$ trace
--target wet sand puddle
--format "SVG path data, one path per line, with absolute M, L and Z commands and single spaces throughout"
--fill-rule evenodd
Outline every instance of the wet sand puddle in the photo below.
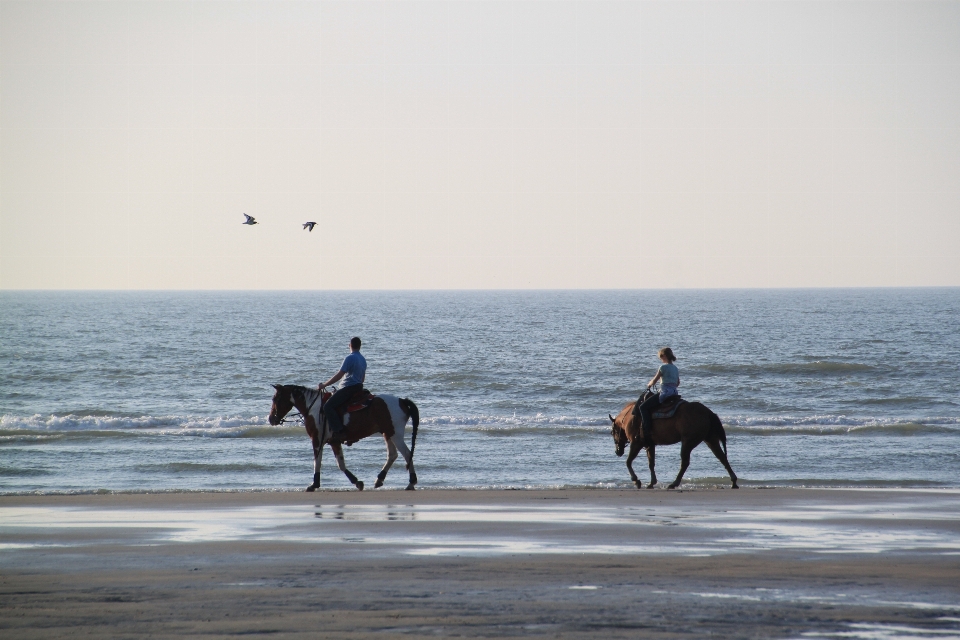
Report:
M 0 550 L 8 552 L 42 546 L 77 546 L 100 544 L 152 545 L 230 541 L 263 541 L 346 545 L 364 553 L 376 552 L 376 546 L 386 545 L 412 555 L 469 555 L 603 553 L 703 555 L 788 550 L 827 554 L 901 552 L 960 554 L 960 514 L 954 496 L 946 506 L 939 500 L 914 497 L 887 506 L 837 505 L 771 509 L 655 506 L 596 507 L 579 503 L 560 506 L 528 506 L 436 504 L 276 506 L 207 509 L 143 508 L 0 507 Z
M 925 639 L 950 640 L 960 640 L 960 627 L 956 626 L 949 628 L 935 628 L 904 625 L 865 623 L 851 623 L 844 630 L 831 631 L 812 631 L 801 634 L 796 640 L 815 638 L 835 638 L 857 640 L 921 640 Z
M 788 606 L 797 605 L 821 608 L 848 608 L 851 612 L 861 608 L 883 608 L 893 611 L 915 611 L 930 616 L 920 618 L 916 624 L 906 624 L 867 622 L 852 622 L 832 630 L 817 629 L 801 633 L 790 640 L 799 640 L 807 638 L 849 638 L 855 640 L 919 640 L 929 638 L 960 640 L 960 603 L 884 599 L 883 591 L 868 589 L 850 592 L 824 593 L 810 589 L 794 588 L 758 588 L 744 590 L 731 590 L 724 592 L 700 592 L 653 590 L 651 594 L 694 601 L 733 601 L 756 606 Z

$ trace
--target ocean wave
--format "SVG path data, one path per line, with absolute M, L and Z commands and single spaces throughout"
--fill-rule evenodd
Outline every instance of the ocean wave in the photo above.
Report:
M 0 443 L 40 443 L 65 439 L 88 438 L 163 437 L 265 438 L 304 437 L 303 427 L 296 423 L 273 427 L 262 417 L 222 416 L 113 416 L 68 414 L 63 416 L 35 414 L 31 416 L 0 416 Z M 811 435 L 901 435 L 954 434 L 960 432 L 960 416 L 926 417 L 860 417 L 841 415 L 790 416 L 734 415 L 720 416 L 727 433 L 754 436 Z M 503 437 L 552 434 L 570 438 L 587 437 L 608 433 L 610 424 L 606 415 L 592 416 L 559 415 L 554 417 L 539 413 L 532 416 L 450 415 L 426 417 L 421 420 L 421 430 L 458 431 L 479 436 Z
M 55 472 L 41 468 L 24 468 L 0 466 L 0 477 L 16 478 L 41 476 L 53 474 Z
M 868 434 L 913 435 L 944 433 L 957 433 L 960 429 L 960 417 L 900 418 L 850 417 L 842 415 L 815 415 L 811 416 L 721 416 L 721 420 L 727 432 L 759 436 L 766 435 L 826 435 L 852 433 Z M 543 434 L 545 430 L 561 435 L 589 434 L 609 431 L 610 422 L 608 417 L 546 416 L 539 414 L 533 417 L 471 416 L 467 417 L 445 416 L 422 420 L 421 423 L 443 428 L 458 428 L 464 431 L 495 435 Z
M 215 416 L 211 417 L 189 416 L 113 416 L 97 413 L 78 415 L 72 413 L 65 415 L 48 415 L 36 414 L 29 416 L 0 416 L 0 429 L 8 430 L 21 429 L 58 431 L 85 430 L 149 429 L 175 426 L 221 428 L 261 425 L 266 424 L 266 419 L 258 417 L 248 418 L 237 416 Z
M 727 427 L 726 432 L 730 434 L 757 436 L 793 436 L 802 435 L 811 436 L 850 435 L 875 436 L 880 435 L 892 437 L 897 436 L 913 436 L 943 434 L 957 434 L 960 429 L 943 426 L 927 425 L 912 423 L 897 423 L 856 426 L 812 425 L 806 426 L 767 426 L 745 427 Z
M 222 416 L 115 416 L 67 414 L 62 416 L 35 414 L 31 416 L 0 416 L 0 441 L 23 441 L 70 437 L 94 438 L 99 437 L 178 436 L 225 437 L 284 437 L 303 434 L 303 428 L 298 425 L 284 425 L 273 427 L 262 417 Z
M 140 464 L 135 467 L 136 471 L 152 473 L 158 472 L 179 473 L 197 473 L 214 472 L 219 473 L 236 471 L 237 472 L 252 472 L 273 470 L 275 466 L 255 463 L 220 463 L 198 462 L 171 462 L 169 463 L 156 463 Z
M 849 489 L 937 489 L 956 488 L 955 483 L 915 479 L 906 479 L 888 480 L 871 478 L 863 479 L 809 478 L 798 477 L 794 478 L 759 480 L 752 480 L 738 477 L 738 483 L 746 487 L 757 488 L 812 488 Z M 689 481 L 694 486 L 706 485 L 729 486 L 730 482 L 728 478 L 718 476 L 714 478 L 700 478 Z M 680 488 L 687 488 L 688 482 L 685 478 Z
M 576 427 L 609 426 L 609 420 L 605 415 L 596 417 L 566 416 L 549 416 L 539 413 L 532 416 L 497 416 L 493 415 L 451 416 L 446 415 L 422 418 L 420 424 L 443 426 L 449 425 L 487 428 L 501 426 L 505 427 L 535 425 L 562 426 Z
M 818 415 L 806 417 L 774 417 L 740 416 L 721 418 L 727 434 L 743 434 L 757 436 L 800 435 L 900 435 L 955 434 L 960 432 L 960 417 L 932 417 L 919 419 L 903 418 L 862 418 L 843 416 Z
M 729 375 L 756 374 L 785 375 L 808 374 L 810 375 L 827 374 L 861 373 L 879 371 L 876 366 L 860 363 L 828 361 L 817 360 L 809 362 L 798 362 L 776 363 L 713 364 L 691 365 L 686 368 L 691 371 L 713 374 Z

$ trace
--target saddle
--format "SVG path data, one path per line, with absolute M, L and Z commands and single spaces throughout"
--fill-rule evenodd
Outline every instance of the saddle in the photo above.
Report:
M 345 418 L 347 414 L 362 410 L 368 408 L 376 397 L 368 389 L 362 389 L 351 398 L 351 399 L 339 412 L 341 418 Z
M 338 414 L 343 421 L 348 414 L 368 408 L 376 397 L 368 390 L 364 388 L 355 393 L 348 402 L 338 408 Z M 322 402 L 326 403 L 333 394 L 325 391 L 322 395 Z
M 670 418 L 674 416 L 678 408 L 683 404 L 687 402 L 678 395 L 674 395 L 669 398 L 656 409 L 655 411 L 651 413 L 651 419 L 661 419 Z

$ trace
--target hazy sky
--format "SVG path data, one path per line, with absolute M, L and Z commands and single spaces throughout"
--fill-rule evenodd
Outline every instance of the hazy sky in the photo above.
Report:
M 0 288 L 218 289 L 223 288 L 552 288 L 960 285 L 960 1 L 912 2 L 498 2 L 13 2 L 0 1 Z M 319 223 L 312 234 L 300 228 L 309 219 Z M 261 223 L 243 227 L 243 211 Z

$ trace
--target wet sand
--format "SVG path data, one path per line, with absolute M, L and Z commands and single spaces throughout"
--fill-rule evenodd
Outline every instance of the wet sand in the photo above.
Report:
M 735 491 L 597 490 L 150 494 L 67 496 L 0 496 L 0 632 L 7 637 L 262 635 L 313 638 L 423 637 L 700 638 L 711 635 L 727 638 L 960 638 L 960 491 L 763 489 Z

